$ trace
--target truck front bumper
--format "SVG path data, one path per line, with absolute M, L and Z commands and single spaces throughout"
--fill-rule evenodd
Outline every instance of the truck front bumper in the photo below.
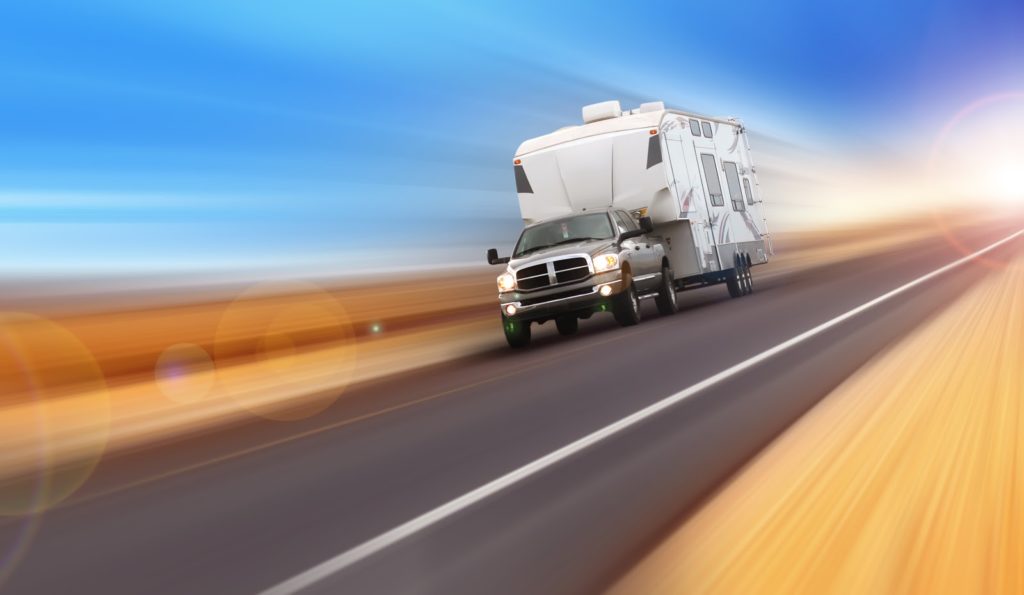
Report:
M 521 293 L 517 293 L 501 297 L 500 302 L 501 312 L 505 317 L 525 321 L 543 321 L 569 314 L 586 317 L 595 312 L 610 311 L 610 298 L 621 291 L 621 280 L 617 274 L 611 275 L 606 273 L 593 278 L 585 285 L 549 291 L 536 297 Z M 609 295 L 602 295 L 601 288 L 608 286 Z M 513 311 L 509 311 L 510 305 Z

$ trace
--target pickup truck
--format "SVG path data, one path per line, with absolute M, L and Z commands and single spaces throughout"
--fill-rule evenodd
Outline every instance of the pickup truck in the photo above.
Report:
M 606 208 L 537 222 L 524 228 L 510 257 L 499 258 L 497 250 L 492 248 L 487 253 L 489 264 L 507 264 L 507 268 L 497 279 L 502 324 L 508 344 L 514 348 L 526 347 L 531 341 L 531 324 L 554 320 L 560 335 L 573 335 L 578 329 L 578 321 L 599 312 L 611 312 L 620 325 L 627 326 L 640 322 L 640 300 L 653 297 L 662 316 L 672 314 L 677 309 L 674 278 L 661 238 L 653 235 L 654 227 L 650 218 L 641 216 L 638 220 L 625 210 Z

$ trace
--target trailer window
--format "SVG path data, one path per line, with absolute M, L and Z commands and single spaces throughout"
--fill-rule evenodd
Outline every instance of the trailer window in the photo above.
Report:
M 737 166 L 734 162 L 723 162 L 723 168 L 725 172 L 733 209 L 736 211 L 743 211 L 745 209 Z
M 523 165 L 515 165 L 514 168 L 516 187 L 518 193 L 533 193 L 532 188 L 527 177 Z
M 724 198 L 722 192 L 721 182 L 718 173 L 714 156 L 710 154 L 701 154 L 701 161 L 704 171 L 707 184 L 707 188 L 711 202 L 715 206 L 724 206 Z
M 753 205 L 754 202 L 749 179 L 745 177 L 743 179 L 743 186 L 746 199 L 748 205 Z
M 701 129 L 701 125 L 699 121 L 695 119 L 690 119 L 689 123 L 692 135 L 698 137 L 702 135 Z
M 706 122 L 701 122 L 702 131 L 704 136 L 708 138 L 713 138 L 712 128 L 710 123 L 705 121 Z
M 647 169 L 648 169 L 662 162 L 662 154 L 660 140 L 660 135 L 655 134 L 649 137 L 649 142 L 647 158 Z

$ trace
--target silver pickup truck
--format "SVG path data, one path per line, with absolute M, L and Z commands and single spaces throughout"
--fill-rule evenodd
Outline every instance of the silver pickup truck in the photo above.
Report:
M 561 335 L 573 335 L 578 330 L 578 321 L 599 312 L 611 312 L 622 326 L 636 325 L 640 319 L 640 300 L 653 297 L 662 316 L 676 312 L 676 296 L 672 273 L 661 238 L 652 235 L 653 225 L 648 217 L 634 218 L 625 210 L 603 209 L 539 222 L 526 227 L 521 234 L 510 257 L 499 258 L 496 248 L 487 251 L 489 264 L 507 264 L 507 269 L 497 279 L 503 329 L 509 345 L 515 348 L 527 346 L 531 338 L 530 324 L 554 320 Z

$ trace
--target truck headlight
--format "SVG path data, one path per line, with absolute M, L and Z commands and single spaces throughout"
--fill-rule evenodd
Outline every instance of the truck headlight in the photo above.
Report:
M 593 262 L 595 273 L 602 273 L 619 268 L 619 258 L 617 254 L 603 254 L 594 258 Z
M 515 277 L 509 273 L 504 273 L 497 277 L 497 283 L 499 292 L 507 292 L 515 289 Z

